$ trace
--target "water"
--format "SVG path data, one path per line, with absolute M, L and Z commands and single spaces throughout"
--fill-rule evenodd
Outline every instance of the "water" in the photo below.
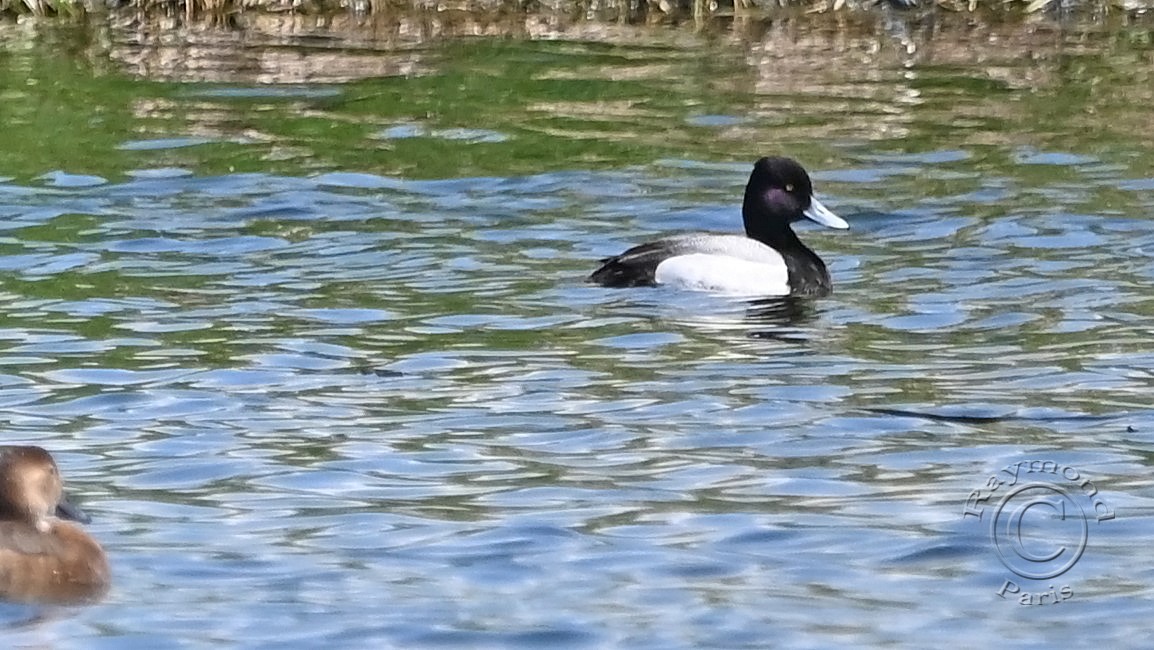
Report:
M 691 28 L 521 24 L 510 38 L 458 39 L 477 24 L 413 22 L 334 35 L 302 18 L 269 31 L 190 30 L 171 40 L 85 26 L 21 25 L 1 76 L 11 128 L 0 160 L 0 344 L 0 406 L 7 438 L 50 448 L 114 564 L 115 587 L 102 605 L 64 610 L 0 608 L 14 647 L 731 647 L 873 645 L 1137 646 L 1151 633 L 1152 437 L 1150 327 L 1154 200 L 1149 25 L 1033 27 L 877 22 L 790 21 Z M 813 304 L 785 305 L 666 290 L 605 290 L 581 282 L 599 258 L 668 231 L 738 229 L 737 204 L 753 158 L 789 152 L 813 170 L 820 198 L 852 223 L 848 233 L 804 228 L 803 237 L 830 263 L 836 294 Z M 986 526 L 962 515 L 969 496 L 1003 467 L 1039 458 L 1089 477 L 1117 518 L 1088 522 L 1089 546 L 1072 570 L 1048 581 L 1019 580 L 1001 564 Z M 996 594 L 1010 578 L 1033 594 L 1072 592 L 1062 603 L 1027 606 Z M 1066 538 L 1042 515 L 1027 521 L 1046 549 Z M 993 45 L 970 47 L 974 31 Z

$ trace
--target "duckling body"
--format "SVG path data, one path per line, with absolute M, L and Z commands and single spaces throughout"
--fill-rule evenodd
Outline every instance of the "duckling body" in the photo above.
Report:
M 106 592 L 110 583 L 110 571 L 104 551 L 81 527 L 64 519 L 85 521 L 87 517 L 63 498 L 63 484 L 54 460 L 43 448 L 32 446 L 0 446 L 0 600 L 50 604 L 67 604 L 95 600 Z

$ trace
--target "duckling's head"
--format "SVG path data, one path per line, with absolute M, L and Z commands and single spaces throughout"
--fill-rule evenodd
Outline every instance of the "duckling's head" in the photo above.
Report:
M 38 446 L 0 446 L 0 513 L 10 518 L 21 519 L 29 522 L 43 533 L 51 529 L 53 516 L 81 521 L 86 519 L 82 513 L 64 500 L 63 485 L 56 463 L 48 452 Z

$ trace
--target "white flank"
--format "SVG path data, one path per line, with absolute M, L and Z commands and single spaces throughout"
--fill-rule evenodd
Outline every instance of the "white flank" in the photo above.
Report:
M 747 296 L 784 296 L 790 293 L 787 268 L 780 255 L 772 256 L 759 251 L 761 260 L 755 261 L 723 254 L 695 253 L 675 256 L 662 261 L 655 270 L 655 279 L 657 283 L 691 290 L 708 291 Z

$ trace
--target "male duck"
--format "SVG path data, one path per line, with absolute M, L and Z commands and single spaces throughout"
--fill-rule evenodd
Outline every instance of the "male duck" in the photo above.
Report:
M 703 233 L 678 235 L 635 246 L 616 256 L 601 260 L 601 265 L 587 280 L 608 287 L 668 285 L 691 289 L 760 296 L 825 296 L 832 290 L 832 284 L 824 262 L 800 240 L 789 225 L 804 217 L 831 228 L 844 229 L 849 227 L 847 223 L 824 206 L 814 197 L 810 178 L 802 166 L 792 159 L 783 157 L 764 157 L 756 162 L 745 190 L 742 212 L 746 236 Z

